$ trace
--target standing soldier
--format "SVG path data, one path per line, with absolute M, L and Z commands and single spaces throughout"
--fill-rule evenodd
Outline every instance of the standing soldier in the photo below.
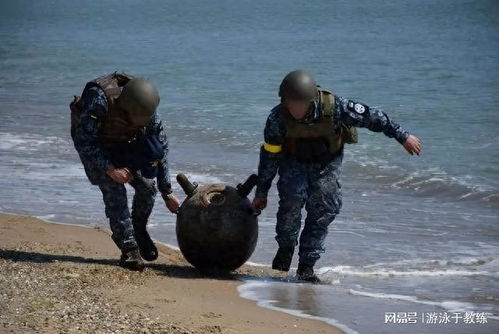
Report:
M 299 263 L 297 271 L 297 278 L 313 282 L 320 282 L 314 272 L 313 267 L 324 251 L 324 241 L 328 231 L 328 226 L 339 212 L 342 205 L 340 174 L 344 143 L 357 143 L 356 127 L 364 127 L 375 132 L 383 132 L 387 137 L 394 138 L 412 155 L 421 153 L 421 144 L 418 138 L 410 134 L 395 123 L 382 111 L 354 101 L 337 96 L 317 85 L 312 76 L 303 70 L 298 70 L 289 73 L 282 81 L 279 91 L 281 103 L 273 108 L 267 120 L 264 132 L 264 143 L 260 151 L 257 187 L 252 205 L 255 211 L 262 211 L 267 206 L 267 195 L 275 175 L 279 170 L 279 180 L 277 184 L 280 200 L 277 214 L 276 239 L 279 247 L 272 264 L 273 269 L 284 271 L 289 270 L 301 225 L 301 211 L 304 206 L 307 212 L 303 230 L 299 239 Z
M 93 185 L 98 185 L 103 195 L 106 215 L 109 219 L 113 240 L 122 252 L 120 266 L 134 270 L 141 270 L 145 267 L 142 258 L 153 262 L 158 256 L 158 251 L 145 228 L 152 210 L 157 192 L 154 179 L 156 176 L 159 189 L 167 207 L 171 212 L 176 213 L 179 208 L 179 201 L 172 193 L 167 159 L 168 143 L 163 125 L 156 111 L 160 101 L 158 91 L 150 81 L 124 74 L 114 73 L 97 78 L 87 83 L 81 97 L 76 97 L 71 104 L 71 135 L 89 180 Z M 128 206 L 125 183 L 129 183 L 135 189 L 131 216 Z

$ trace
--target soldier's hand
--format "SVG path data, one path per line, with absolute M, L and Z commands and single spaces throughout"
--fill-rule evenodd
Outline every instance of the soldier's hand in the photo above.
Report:
M 163 196 L 165 203 L 166 207 L 168 208 L 170 212 L 174 213 L 178 213 L 180 206 L 180 202 L 178 198 L 172 194 L 168 194 L 170 195 Z
M 131 172 L 128 168 L 113 168 L 106 171 L 106 174 L 112 178 L 115 182 L 122 184 L 130 182 L 133 178 L 133 176 Z
M 418 155 L 419 156 L 421 152 L 421 142 L 416 136 L 410 135 L 409 136 L 403 145 L 403 146 L 409 154 L 413 155 L 414 153 Z
M 267 204 L 267 199 L 255 197 L 253 200 L 252 204 L 252 208 L 255 213 L 259 213 L 264 209 L 266 208 Z

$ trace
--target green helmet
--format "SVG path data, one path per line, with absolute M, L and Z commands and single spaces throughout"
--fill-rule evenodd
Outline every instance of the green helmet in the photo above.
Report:
M 155 112 L 160 100 L 159 94 L 155 86 L 148 80 L 140 78 L 134 78 L 125 84 L 121 93 L 117 101 L 120 107 L 124 109 L 127 113 L 129 122 L 136 126 L 144 126 L 148 124 Z
M 315 81 L 313 77 L 307 72 L 303 70 L 296 70 L 287 74 L 280 84 L 279 92 L 279 96 L 284 99 L 305 100 L 312 100 L 317 97 L 317 86 Z

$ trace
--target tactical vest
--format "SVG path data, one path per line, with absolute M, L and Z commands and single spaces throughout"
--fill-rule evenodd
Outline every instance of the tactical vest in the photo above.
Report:
M 118 144 L 130 143 L 136 139 L 143 129 L 131 126 L 127 119 L 127 112 L 117 104 L 117 99 L 121 93 L 124 85 L 134 77 L 125 74 L 115 73 L 99 77 L 87 83 L 83 91 L 82 96 L 89 89 L 97 86 L 103 90 L 107 99 L 108 108 L 105 116 L 101 121 L 99 136 L 100 142 L 105 146 L 110 146 Z M 70 105 L 71 111 L 71 129 L 73 135 L 74 129 L 79 123 L 82 111 L 82 101 L 80 96 L 75 96 L 73 101 Z
M 324 161 L 338 153 L 345 143 L 357 143 L 358 137 L 356 128 L 336 124 L 334 119 L 335 107 L 335 99 L 333 94 L 325 89 L 319 88 L 319 102 L 321 113 L 319 120 L 311 123 L 298 122 L 290 115 L 288 111 L 283 109 L 284 117 L 286 125 L 286 134 L 283 147 L 284 153 L 294 156 L 301 160 L 316 161 Z

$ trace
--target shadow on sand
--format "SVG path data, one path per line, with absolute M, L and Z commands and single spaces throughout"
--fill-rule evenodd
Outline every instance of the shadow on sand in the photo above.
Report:
M 201 272 L 195 268 L 189 265 L 183 265 L 160 263 L 147 263 L 148 270 L 152 270 L 162 275 L 178 278 L 201 279 L 205 278 L 225 280 L 246 280 L 250 279 L 259 280 L 266 279 L 264 280 L 282 281 L 281 279 L 272 277 L 266 277 L 248 274 L 243 274 L 235 272 L 223 272 L 219 271 L 205 272 Z M 93 264 L 119 267 L 119 261 L 116 259 L 89 258 L 80 256 L 68 255 L 62 255 L 43 253 L 14 250 L 0 250 L 0 259 L 9 260 L 15 262 L 48 263 L 61 262 L 69 262 L 79 264 Z

